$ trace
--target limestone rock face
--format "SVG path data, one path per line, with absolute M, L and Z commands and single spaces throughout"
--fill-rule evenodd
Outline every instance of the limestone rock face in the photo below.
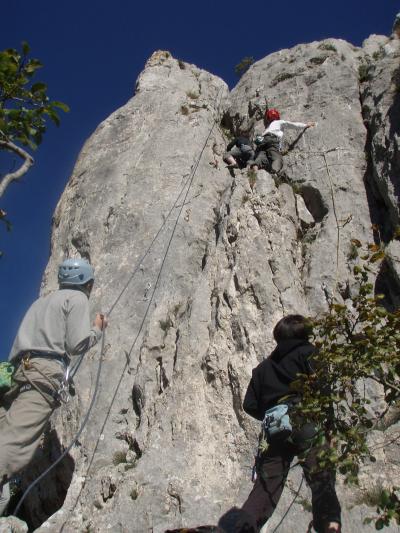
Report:
M 250 473 L 259 428 L 240 407 L 253 367 L 273 349 L 271 328 L 286 313 L 314 314 L 325 309 L 338 281 L 337 298 L 346 298 L 353 287 L 350 238 L 372 241 L 371 214 L 377 206 L 364 181 L 375 184 L 391 213 L 392 227 L 396 222 L 397 125 L 386 114 L 399 99 L 388 90 L 393 76 L 395 52 L 375 59 L 379 80 L 360 81 L 360 68 L 371 55 L 340 40 L 331 39 L 277 52 L 254 64 L 230 94 L 224 81 L 161 51 L 152 55 L 138 80 L 135 96 L 99 126 L 84 147 L 54 216 L 51 256 L 44 276 L 43 293 L 55 288 L 57 265 L 67 254 L 88 257 L 96 269 L 96 283 L 91 299 L 93 308 L 111 314 L 101 358 L 96 348 L 87 355 L 76 378 L 77 396 L 53 417 L 56 446 L 68 444 L 86 412 L 96 386 L 98 363 L 102 361 L 97 398 L 87 426 L 70 455 L 68 489 L 63 507 L 50 518 L 51 498 L 48 491 L 57 476 L 44 483 L 45 503 L 37 491 L 27 503 L 36 526 L 48 519 L 37 531 L 149 532 L 160 533 L 169 528 L 215 523 L 230 506 L 242 503 L 251 488 Z M 317 123 L 316 127 L 287 133 L 285 144 L 285 183 L 260 170 L 255 181 L 245 170 L 230 174 L 220 158 L 227 143 L 227 131 L 253 134 L 263 130 L 262 113 L 266 105 L 279 108 L 285 120 Z M 363 518 L 373 512 L 354 499 L 355 508 L 346 506 L 352 492 L 339 485 L 345 532 L 360 529 Z M 310 517 L 302 508 L 309 495 L 304 486 L 301 498 L 286 517 L 284 532 L 306 530 Z M 362 106 L 380 90 L 384 97 L 379 120 Z M 392 464 L 396 444 L 390 445 L 371 471 L 370 481 L 383 463 Z M 271 524 L 278 524 L 293 496 L 287 489 Z M 295 490 L 300 482 L 300 472 L 294 468 L 289 485 Z M 398 289 L 398 275 L 389 279 L 392 292 Z M 398 463 L 387 474 L 399 480 Z M 381 154 L 388 146 L 390 161 Z M 393 245 L 393 257 L 398 258 L 398 249 Z M 364 531 L 374 531 L 373 526 L 362 526 Z
M 363 75 L 361 87 L 361 100 L 363 108 L 363 112 L 369 134 L 368 138 L 370 159 L 370 169 L 368 180 L 374 200 L 374 204 L 381 207 L 381 212 L 376 213 L 375 217 L 381 217 L 386 240 L 392 238 L 394 229 L 399 225 L 399 210 L 400 136 L 400 40 L 393 39 L 384 44 L 379 42 L 379 46 L 371 55 L 367 55 L 363 67 Z M 375 38 L 371 38 L 365 43 L 368 47 L 371 42 L 375 42 Z
M 28 527 L 26 523 L 19 519 L 13 516 L 8 517 L 0 518 L 0 533 L 28 533 Z

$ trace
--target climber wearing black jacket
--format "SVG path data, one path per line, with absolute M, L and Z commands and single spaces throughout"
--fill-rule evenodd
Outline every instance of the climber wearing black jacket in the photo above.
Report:
M 291 463 L 296 455 L 303 454 L 304 460 L 301 464 L 312 493 L 313 528 L 319 533 L 340 533 L 341 512 L 335 489 L 335 473 L 331 471 L 322 471 L 317 464 L 317 453 L 321 450 L 311 446 L 316 433 L 315 427 L 303 421 L 298 428 L 295 423 L 289 439 L 271 440 L 267 450 L 260 454 L 256 465 L 257 477 L 254 487 L 242 509 L 251 519 L 254 530 L 258 532 L 271 516 L 281 496 Z M 282 402 L 290 406 L 299 401 L 290 388 L 291 383 L 301 374 L 312 374 L 312 355 L 316 350 L 308 340 L 310 329 L 306 318 L 300 315 L 288 315 L 279 321 L 273 331 L 277 346 L 270 356 L 253 369 L 252 376 L 244 399 L 243 408 L 250 416 L 263 421 L 265 411 Z
M 223 160 L 229 167 L 234 168 L 245 168 L 249 160 L 254 158 L 255 154 L 251 142 L 248 138 L 239 136 L 235 138 L 228 144 L 227 149 L 223 156 Z

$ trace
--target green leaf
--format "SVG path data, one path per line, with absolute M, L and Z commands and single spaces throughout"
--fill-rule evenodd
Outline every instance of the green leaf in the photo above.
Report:
M 69 112 L 70 110 L 69 106 L 66 104 L 62 102 L 57 101 L 53 101 L 52 100 L 51 105 L 60 109 L 65 112 Z
M 388 490 L 383 490 L 381 496 L 381 504 L 386 507 L 389 504 L 390 500 L 390 494 Z
M 57 114 L 54 110 L 54 109 L 48 107 L 45 109 L 45 113 L 47 113 L 51 120 L 58 126 L 60 125 L 60 120 Z
M 46 84 L 41 82 L 38 82 L 31 86 L 31 92 L 35 94 L 36 93 L 41 91 L 45 91 L 47 90 L 47 86 Z
M 373 254 L 370 259 L 370 262 L 373 263 L 378 262 L 376 261 L 382 260 L 385 256 L 385 252 L 382 250 L 378 252 Z
M 22 44 L 22 50 L 24 55 L 27 56 L 29 54 L 30 50 L 29 44 L 25 41 L 23 41 Z
M 383 519 L 382 518 L 378 518 L 380 519 L 376 520 L 375 525 L 376 530 L 382 530 L 385 525 L 385 523 Z

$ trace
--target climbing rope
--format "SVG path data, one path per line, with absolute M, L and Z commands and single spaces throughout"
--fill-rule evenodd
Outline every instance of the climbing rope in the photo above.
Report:
M 157 277 L 151 296 L 146 307 L 146 310 L 140 325 L 136 336 L 131 346 L 127 355 L 127 360 L 123 368 L 112 398 L 107 411 L 104 421 L 100 430 L 99 435 L 92 453 L 92 456 L 86 472 L 85 481 L 86 481 L 88 475 L 102 435 L 110 415 L 111 411 L 127 368 L 130 363 L 130 356 L 142 331 L 144 325 L 156 292 L 161 276 L 176 229 L 190 190 L 192 186 L 195 176 L 203 154 L 208 142 L 217 122 L 217 119 L 215 119 L 203 145 L 203 146 L 188 178 L 189 184 L 173 227 L 171 234 Z M 74 505 L 75 509 L 85 485 L 85 482 L 82 485 Z M 219 97 L 222 87 L 218 92 L 216 99 L 217 102 Z M 66 522 L 65 521 L 60 533 L 62 532 Z M 219 109 L 219 104 L 217 103 L 216 108 Z M 121 293 L 118 298 L 122 297 Z
M 88 467 L 86 477 L 88 474 L 94 458 L 102 434 L 106 425 L 121 383 L 126 370 L 130 362 L 130 355 L 141 333 L 150 309 L 171 245 L 179 220 L 191 188 L 204 151 L 215 127 L 219 113 L 221 87 L 218 92 L 216 98 L 217 117 L 215 117 L 212 125 L 197 159 L 188 178 L 184 183 L 174 203 L 154 237 L 146 251 L 137 263 L 132 273 L 111 306 L 106 316 L 109 317 L 138 271 L 142 263 L 149 253 L 177 204 L 184 190 L 188 186 L 175 221 L 171 234 L 158 274 L 155 285 L 148 303 L 137 334 L 129 350 L 127 360 L 124 366 L 108 409 Z M 93 396 L 87 412 L 81 426 L 68 447 L 39 477 L 30 484 L 23 494 L 14 511 L 15 516 L 20 509 L 23 502 L 30 491 L 67 455 L 75 444 L 82 433 L 88 421 L 97 396 L 105 350 L 105 330 L 103 330 L 102 342 Z M 83 359 L 83 354 L 74 366 L 71 372 L 71 378 L 75 375 Z M 75 507 L 78 502 L 85 483 L 83 483 L 75 503 Z
M 157 231 L 147 249 L 145 252 L 137 262 L 131 274 L 125 284 L 116 298 L 108 311 L 105 316 L 109 317 L 120 300 L 135 276 L 139 270 L 143 262 L 150 252 L 170 217 L 175 208 L 176 208 L 180 198 L 188 183 L 189 183 L 191 174 L 189 176 L 185 181 L 179 192 L 178 196 L 176 197 L 174 202 L 167 215 L 163 217 L 163 222 Z M 85 354 L 81 354 L 77 361 L 71 370 L 70 375 L 71 380 L 75 375 L 80 366 Z
M 275 533 L 282 524 L 286 518 L 291 509 L 300 493 L 302 485 L 304 481 L 304 475 L 303 473 L 302 478 L 300 484 L 291 503 L 290 504 L 287 509 L 283 516 L 277 525 L 271 533 Z
M 23 494 L 16 507 L 13 514 L 16 516 L 23 502 L 30 491 L 57 465 L 70 451 L 77 441 L 87 423 L 97 396 L 98 388 L 104 356 L 105 338 L 105 329 L 102 336 L 102 342 L 97 373 L 95 386 L 92 400 L 80 428 L 74 437 L 71 443 L 61 455 L 35 480 L 29 485 Z M 135 268 L 105 316 L 109 317 L 136 274 L 144 260 L 150 252 L 159 235 L 162 231 L 178 202 L 190 178 L 189 174 L 189 178 L 185 181 L 168 214 L 164 217 L 163 222 L 145 252 L 136 264 Z M 85 354 L 81 354 L 71 370 L 70 375 L 70 380 L 74 377 L 82 362 Z

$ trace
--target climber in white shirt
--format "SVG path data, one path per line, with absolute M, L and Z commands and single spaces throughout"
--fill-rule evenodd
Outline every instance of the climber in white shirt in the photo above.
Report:
M 265 118 L 267 127 L 263 133 L 255 138 L 256 150 L 254 160 L 249 160 L 248 165 L 256 171 L 260 168 L 262 168 L 274 174 L 278 174 L 281 170 L 283 165 L 283 159 L 281 151 L 282 140 L 285 129 L 306 129 L 310 127 L 315 126 L 315 122 L 304 123 L 298 122 L 291 122 L 280 119 L 280 113 L 275 109 L 268 109 L 265 114 Z

